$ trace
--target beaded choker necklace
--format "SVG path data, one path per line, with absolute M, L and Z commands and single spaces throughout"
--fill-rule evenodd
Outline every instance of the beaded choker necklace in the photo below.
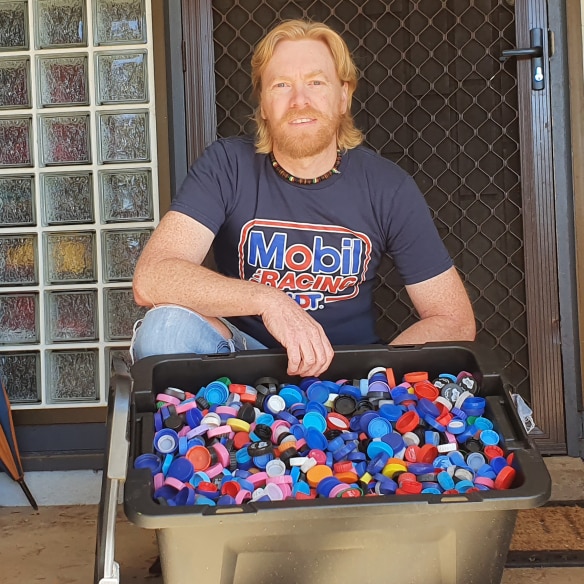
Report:
M 289 173 L 279 165 L 272 151 L 270 154 L 270 160 L 273 167 L 280 177 L 288 182 L 298 184 L 305 185 L 316 184 L 325 180 L 336 174 L 340 174 L 339 168 L 342 158 L 342 154 L 340 150 L 337 150 L 337 156 L 333 168 L 322 175 L 311 179 L 299 178 Z

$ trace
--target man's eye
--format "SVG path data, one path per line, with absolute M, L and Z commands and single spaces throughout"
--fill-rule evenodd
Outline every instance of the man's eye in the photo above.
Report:
M 323 83 L 322 81 L 318 80 L 313 80 L 311 83 L 314 85 L 322 85 Z
M 282 88 L 286 87 L 286 83 L 282 82 L 278 83 L 276 83 L 274 87 L 278 88 Z

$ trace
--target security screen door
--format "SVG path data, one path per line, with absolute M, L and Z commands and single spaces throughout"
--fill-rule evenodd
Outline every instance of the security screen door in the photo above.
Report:
M 341 33 L 353 54 L 361 74 L 353 105 L 357 125 L 364 131 L 367 145 L 411 173 L 427 199 L 439 231 L 464 279 L 475 310 L 479 340 L 497 355 L 513 391 L 530 400 L 541 433 L 537 441 L 545 452 L 565 452 L 562 369 L 559 339 L 559 311 L 549 97 L 547 20 L 545 0 L 319 0 L 315 1 L 199 0 L 197 8 L 213 29 L 213 50 L 205 49 L 214 66 L 215 100 L 208 97 L 209 119 L 216 117 L 216 135 L 222 137 L 251 132 L 250 59 L 253 47 L 270 28 L 283 19 L 303 17 L 325 22 Z M 388 340 L 415 320 L 415 314 L 389 258 L 381 269 L 376 294 L 379 333 Z M 531 47 L 530 29 L 542 29 L 542 69 L 532 72 L 531 58 L 499 60 L 503 50 Z M 187 93 L 200 91 L 191 83 L 194 73 L 186 67 Z M 539 81 L 540 89 L 531 89 L 534 74 Z

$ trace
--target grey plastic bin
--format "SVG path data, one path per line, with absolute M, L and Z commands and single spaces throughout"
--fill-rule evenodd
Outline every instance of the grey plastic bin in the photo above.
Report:
M 165 584 L 265 584 L 269 583 L 358 584 L 393 582 L 400 584 L 494 584 L 500 582 L 518 510 L 540 506 L 550 498 L 551 478 L 533 442 L 527 437 L 513 407 L 510 395 L 488 352 L 475 343 L 437 344 L 409 347 L 363 346 L 338 348 L 325 379 L 362 377 L 374 366 L 393 367 L 397 380 L 408 371 L 428 370 L 432 379 L 445 372 L 471 371 L 481 382 L 480 394 L 487 399 L 487 415 L 492 419 L 506 449 L 515 453 L 516 480 L 512 489 L 457 495 L 427 495 L 364 497 L 357 499 L 298 501 L 294 500 L 229 507 L 164 507 L 153 501 L 151 472 L 132 468 L 134 457 L 152 451 L 154 399 L 157 393 L 168 385 L 194 391 L 224 374 L 237 383 L 251 383 L 260 376 L 270 375 L 284 381 L 299 381 L 286 375 L 286 355 L 281 351 L 260 351 L 218 356 L 179 355 L 147 358 L 135 364 L 131 371 L 133 383 L 130 423 L 130 452 L 123 504 L 128 518 L 138 526 L 156 530 Z M 97 573 L 104 573 L 99 547 L 109 541 L 99 526 Z M 110 438 L 110 459 L 117 443 L 114 437 Z

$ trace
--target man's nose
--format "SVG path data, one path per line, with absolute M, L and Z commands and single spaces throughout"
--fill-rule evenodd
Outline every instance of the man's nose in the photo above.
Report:
M 291 107 L 303 107 L 309 104 L 309 97 L 304 84 L 302 83 L 295 83 L 292 87 L 291 103 Z

